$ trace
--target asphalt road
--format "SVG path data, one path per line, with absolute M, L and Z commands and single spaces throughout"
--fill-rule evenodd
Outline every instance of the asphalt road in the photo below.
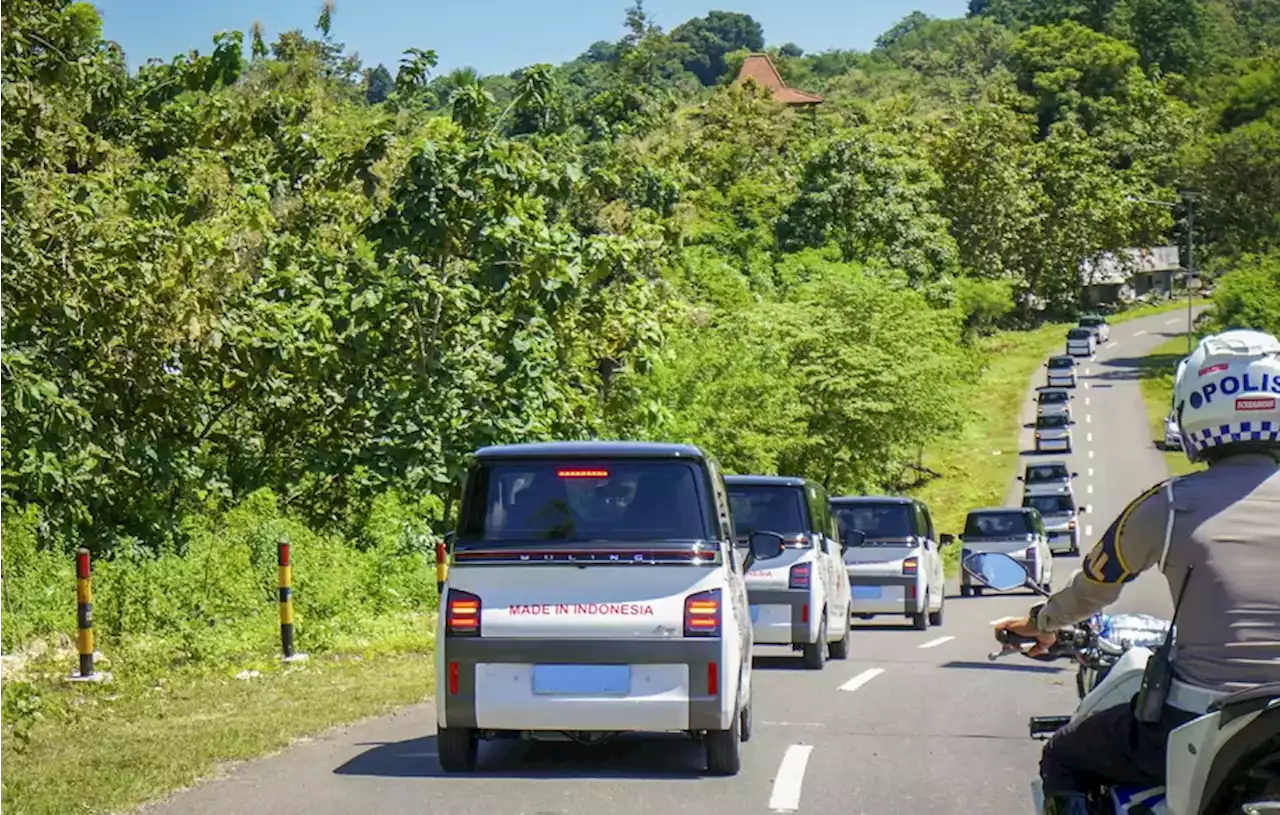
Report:
M 425 704 L 319 737 L 282 754 L 239 767 L 224 777 L 146 810 L 185 815 L 253 813 L 445 813 L 449 815 L 654 814 L 773 811 L 862 815 L 1032 812 L 1029 784 L 1036 771 L 1040 744 L 1027 739 L 1028 716 L 1071 713 L 1076 700 L 1071 669 L 1011 658 L 990 664 L 991 620 L 1024 613 L 1037 598 L 1028 592 L 961 599 L 952 586 L 943 626 L 919 633 L 889 619 L 857 624 L 850 660 L 830 663 L 820 672 L 802 670 L 789 650 L 758 645 L 755 669 L 755 734 L 743 748 L 743 770 L 737 778 L 701 778 L 701 748 L 678 740 L 620 743 L 599 747 L 499 744 L 482 746 L 481 767 L 473 777 L 444 777 L 436 764 L 433 709 Z M 1136 377 L 1143 355 L 1185 327 L 1185 315 L 1172 312 L 1117 325 L 1094 359 L 1084 363 L 1075 402 L 1074 452 L 1066 456 L 1075 471 L 1077 500 L 1091 509 L 1082 519 L 1084 552 L 1133 496 L 1167 476 L 1162 457 L 1152 444 Z M 1129 586 L 1116 608 L 1168 615 L 1172 609 L 1162 577 L 1146 574 Z M 1064 585 L 1079 566 L 1078 558 L 1058 557 L 1054 564 L 1054 586 Z M 1031 429 L 1020 440 L 1019 465 L 1034 458 Z M 1032 393 L 1044 381 L 1041 370 L 1028 385 L 1026 421 L 1034 419 Z M 1013 481 L 1007 500 L 1019 504 L 1021 485 Z

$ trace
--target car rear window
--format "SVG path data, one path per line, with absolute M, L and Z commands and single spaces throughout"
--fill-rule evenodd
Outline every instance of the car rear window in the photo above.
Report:
M 911 504 L 896 502 L 878 504 L 872 503 L 836 504 L 832 507 L 842 536 L 847 531 L 862 531 L 868 541 L 903 538 L 914 535 Z
M 1091 332 L 1086 328 L 1075 328 L 1068 331 L 1067 336 L 1070 339 L 1085 339 L 1091 336 Z
M 1043 515 L 1048 515 L 1073 512 L 1075 508 L 1074 502 L 1070 496 L 1062 495 L 1048 495 L 1044 496 L 1024 496 L 1022 506 L 1034 508 Z
M 1038 483 L 1068 480 L 1069 472 L 1065 465 L 1033 465 L 1027 467 L 1024 476 L 1025 483 Z
M 1079 321 L 1079 325 L 1082 327 L 1094 327 L 1102 325 L 1106 322 L 1102 317 L 1082 317 Z
M 1069 394 L 1063 391 L 1043 391 L 1039 393 L 1039 404 L 1062 404 L 1069 401 Z
M 967 518 L 964 533 L 966 537 L 993 537 L 1011 535 L 1022 535 L 1030 532 L 1026 515 L 1020 512 L 1002 512 L 1000 513 L 972 513 Z
M 1075 362 L 1074 358 L 1068 357 L 1054 357 L 1049 359 L 1049 369 L 1066 369 L 1075 367 Z
M 479 464 L 469 478 L 458 530 L 459 539 L 493 542 L 564 541 L 704 540 L 711 537 L 705 509 L 707 494 L 702 471 L 693 463 L 628 459 L 587 461 L 522 460 Z
M 1069 426 L 1069 417 L 1062 415 L 1056 415 L 1054 416 L 1041 416 L 1037 418 L 1036 425 L 1040 429 L 1049 428 L 1061 428 Z
M 730 506 L 735 532 L 739 539 L 745 539 L 755 532 L 766 531 L 786 536 L 800 535 L 808 532 L 802 488 L 783 485 L 746 485 L 734 484 L 727 487 Z

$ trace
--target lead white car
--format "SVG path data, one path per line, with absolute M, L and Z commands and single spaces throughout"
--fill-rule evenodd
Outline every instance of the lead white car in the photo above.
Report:
M 852 586 L 853 614 L 865 620 L 882 615 L 905 616 L 917 631 L 943 624 L 946 590 L 940 547 L 952 542 L 952 535 L 936 535 L 928 509 L 922 502 L 911 498 L 886 496 L 844 496 L 831 499 L 832 508 L 842 532 L 859 534 L 845 551 L 844 561 Z
M 740 769 L 740 743 L 750 738 L 752 638 L 744 576 L 747 559 L 734 545 L 727 495 L 715 461 L 694 447 L 665 444 L 570 442 L 490 447 L 478 451 L 465 483 L 437 631 L 437 754 L 446 772 L 469 772 L 476 767 L 480 740 L 502 738 L 601 741 L 621 733 L 679 732 L 706 743 L 706 767 L 712 774 L 735 775 Z
M 962 545 L 961 558 L 962 562 L 972 554 L 993 552 L 1007 554 L 1022 565 L 1032 579 L 1046 591 L 1050 591 L 1053 577 L 1053 558 L 1043 520 L 1036 509 L 1029 507 L 996 507 L 971 510 L 967 516 L 964 531 L 961 536 Z M 984 587 L 972 579 L 968 571 L 961 569 L 960 592 L 962 597 L 982 595 Z
M 848 658 L 850 641 L 850 584 L 841 560 L 841 548 L 825 489 L 815 482 L 795 477 L 735 475 L 725 477 L 736 534 L 741 545 L 757 532 L 777 535 L 782 546 L 779 556 L 755 561 L 746 578 L 755 644 L 789 645 L 801 653 L 807 668 L 823 669 L 828 656 L 834 659 Z

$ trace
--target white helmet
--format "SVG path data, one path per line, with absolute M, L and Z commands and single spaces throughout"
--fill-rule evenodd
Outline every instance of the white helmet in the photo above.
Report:
M 1280 340 L 1270 334 L 1249 330 L 1231 330 L 1202 339 L 1191 355 L 1178 364 L 1173 391 L 1173 401 L 1185 453 L 1192 462 L 1200 460 L 1207 451 L 1229 445 L 1268 450 L 1280 449 Z

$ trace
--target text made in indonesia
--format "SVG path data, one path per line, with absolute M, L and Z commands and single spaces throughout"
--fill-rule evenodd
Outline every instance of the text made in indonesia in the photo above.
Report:
M 653 605 L 636 603 L 580 603 L 578 604 L 539 604 L 509 605 L 507 609 L 509 615 L 514 616 L 654 616 Z

